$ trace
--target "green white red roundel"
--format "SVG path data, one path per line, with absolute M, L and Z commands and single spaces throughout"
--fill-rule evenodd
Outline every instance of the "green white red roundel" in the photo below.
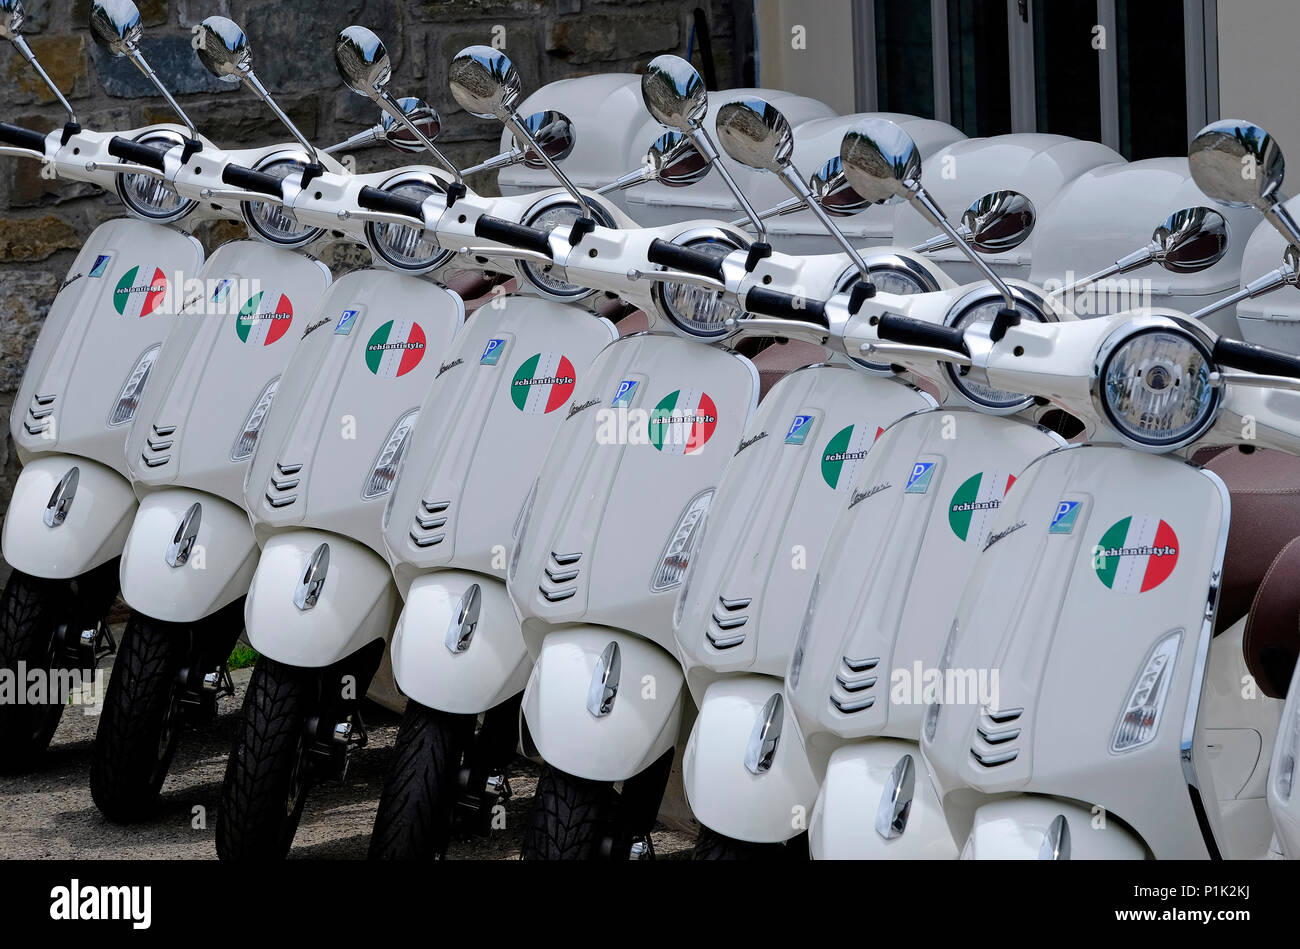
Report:
M 384 323 L 371 336 L 366 346 L 365 357 L 367 366 L 373 374 L 383 378 L 397 378 L 416 368 L 423 358 L 426 350 L 426 337 L 420 325 L 410 318 L 401 318 Z
M 542 352 L 529 357 L 518 367 L 511 381 L 511 397 L 516 407 L 525 413 L 534 415 L 550 413 L 564 405 L 572 394 L 576 381 L 576 372 L 570 360 L 562 354 L 550 352 Z
M 962 541 L 970 540 L 982 544 L 995 518 L 1003 498 L 1016 479 L 1012 474 L 997 472 L 981 472 L 967 479 L 952 496 L 949 507 L 949 522 L 954 533 Z
M 269 346 L 285 336 L 292 322 L 294 313 L 292 303 L 286 295 L 276 290 L 264 290 L 253 295 L 242 306 L 236 319 L 236 331 L 242 342 Z
M 1142 593 L 1154 589 L 1168 578 L 1176 566 L 1179 555 L 1179 543 L 1173 528 L 1165 521 L 1153 515 L 1131 515 L 1116 522 L 1102 536 L 1093 553 L 1095 570 L 1103 585 L 1119 593 Z
M 655 449 L 671 454 L 691 454 L 700 451 L 716 431 L 717 419 L 717 408 L 707 392 L 687 389 L 673 391 L 662 399 L 651 412 L 648 424 L 648 437 Z
M 821 462 L 821 472 L 824 480 L 833 490 L 841 483 L 850 483 L 859 462 L 866 457 L 867 451 L 884 430 L 878 426 L 873 433 L 869 426 L 861 426 L 849 425 L 835 434 L 826 445 Z
M 167 280 L 162 270 L 156 267 L 138 266 L 132 268 L 125 273 L 115 288 L 113 300 L 116 311 L 121 315 L 131 317 L 142 317 L 150 315 L 161 305 L 165 297 L 168 285 Z

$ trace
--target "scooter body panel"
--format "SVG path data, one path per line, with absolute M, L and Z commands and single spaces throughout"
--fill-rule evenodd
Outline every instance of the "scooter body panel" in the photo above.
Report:
M 120 555 L 138 506 L 130 483 L 120 471 L 87 458 L 55 454 L 31 458 L 20 471 L 3 523 L 2 544 L 5 561 L 13 568 L 33 576 L 54 579 L 72 579 Z M 63 521 L 54 518 L 56 495 L 65 499 Z
M 708 828 L 735 839 L 763 843 L 779 843 L 799 835 L 806 826 L 817 793 L 817 783 L 795 732 L 796 724 L 781 698 L 782 680 L 770 675 L 732 675 L 713 682 L 705 691 L 682 758 L 685 792 L 695 817 Z M 768 704 L 774 695 L 781 704 L 781 719 L 767 726 Z M 761 745 L 766 737 L 776 743 L 767 761 L 758 762 L 767 752 Z
M 389 638 L 399 600 L 386 563 L 369 547 L 340 535 L 307 529 L 276 533 L 264 545 L 250 584 L 245 607 L 245 622 L 250 644 L 263 655 L 282 663 L 301 668 L 323 668 L 349 656 L 370 642 Z M 323 545 L 328 549 L 325 571 L 315 573 L 324 578 L 316 599 L 306 606 L 299 592 L 309 568 Z
M 797 370 L 778 381 L 762 400 L 718 486 L 682 592 L 675 624 L 677 645 L 696 702 L 716 676 L 746 671 L 768 676 L 784 676 L 813 581 L 836 518 L 850 500 L 856 477 L 878 435 L 900 418 L 935 406 L 928 396 L 893 379 L 871 376 L 848 366 L 820 365 Z
M 454 293 L 419 278 L 365 269 L 345 275 L 331 286 L 282 376 L 244 484 L 245 500 L 260 544 L 275 532 L 303 526 L 355 538 L 383 557 L 382 510 L 416 416 L 446 350 L 463 319 L 463 304 Z M 375 594 L 368 589 L 355 595 L 367 601 Z
M 954 859 L 959 856 L 916 742 L 898 739 L 878 738 L 841 745 L 831 755 L 809 823 L 809 846 L 813 859 Z
M 1018 795 L 991 801 L 979 807 L 975 814 L 971 832 L 963 847 L 962 858 L 974 860 L 1027 860 L 1050 859 L 1093 860 L 1143 860 L 1148 855 L 1140 840 L 1119 822 L 1098 822 L 1098 815 L 1077 802 L 1035 795 Z
M 196 294 L 162 348 L 127 442 L 128 465 L 141 494 L 162 485 L 186 486 L 242 506 L 244 477 L 257 437 L 256 429 L 248 436 L 256 409 L 265 418 L 268 387 L 278 380 L 315 317 L 320 300 L 333 279 L 324 264 L 302 254 L 252 241 L 237 241 L 220 246 L 200 272 L 201 296 Z
M 552 442 L 512 554 L 509 585 L 530 651 L 536 656 L 548 627 L 581 622 L 627 630 L 652 639 L 662 650 L 673 650 L 672 615 L 681 574 L 664 568 L 664 558 L 676 534 L 688 535 L 732 456 L 758 397 L 758 376 L 753 364 L 736 354 L 669 336 L 642 334 L 623 338 L 606 347 L 593 363 L 586 382 L 575 389 L 573 407 Z
M 994 518 L 1021 470 L 1037 457 L 1065 444 L 1057 435 L 1017 419 L 985 415 L 971 410 L 946 407 L 908 417 L 885 430 L 861 467 L 850 502 L 835 525 L 822 560 L 792 657 L 787 689 L 816 774 L 825 770 L 830 752 L 843 741 L 878 735 L 915 740 L 924 710 L 921 699 L 927 671 L 934 670 L 965 577 L 992 536 Z
M 1038 460 L 1023 472 L 992 530 L 1006 535 L 979 557 L 960 600 L 943 667 L 964 677 L 972 670 L 997 670 L 996 696 L 984 708 L 971 702 L 938 704 L 927 710 L 921 740 L 956 840 L 969 836 L 975 810 L 994 796 L 1017 792 L 1065 798 L 1098 807 L 1133 829 L 1156 858 L 1204 858 L 1219 852 L 1224 826 L 1217 799 L 1236 790 L 1215 789 L 1214 751 L 1198 737 L 1214 617 L 1229 519 L 1228 492 L 1216 475 L 1178 460 L 1117 447 L 1088 445 L 1057 451 Z M 1099 657 L 1105 657 L 1105 669 L 1091 675 Z
M 245 595 L 258 559 L 258 551 L 246 511 L 231 502 L 205 492 L 187 488 L 165 488 L 149 493 L 141 500 L 123 550 L 120 573 L 122 597 L 132 609 L 158 620 L 181 623 L 195 622 Z
M 507 546 L 524 500 L 556 431 L 574 404 L 570 397 L 600 350 L 618 337 L 612 325 L 578 307 L 512 294 L 486 307 L 463 327 L 447 352 L 422 407 L 386 515 L 385 541 L 399 589 L 404 593 L 419 574 L 442 567 L 456 567 L 493 576 L 504 584 Z
M 524 694 L 522 708 L 529 735 L 540 756 L 552 766 L 570 774 L 593 781 L 615 782 L 634 777 L 674 746 L 680 729 L 684 681 L 677 659 L 661 647 L 639 636 L 606 627 L 574 624 L 557 628 L 545 634 Z M 612 684 L 615 693 L 604 714 L 594 714 L 591 707 Z M 612 643 L 617 650 L 617 671 L 606 677 L 611 667 L 602 661 Z
M 403 693 L 424 706 L 456 714 L 477 714 L 492 708 L 524 689 L 532 666 L 503 580 L 468 571 L 448 569 L 416 577 L 411 583 L 394 632 L 391 649 L 393 673 Z
M 47 315 L 15 398 L 9 427 L 21 461 L 56 452 L 91 459 L 128 476 L 123 450 L 135 405 L 129 402 L 119 412 L 119 403 L 130 380 L 144 386 L 161 343 L 174 325 L 175 301 L 181 290 L 175 285 L 196 275 L 203 261 L 202 247 L 193 236 L 159 225 L 121 218 L 98 226 L 83 245 Z
M 1297 758 L 1300 754 L 1300 663 L 1298 663 L 1290 684 L 1281 721 L 1272 751 L 1268 775 L 1267 802 L 1278 842 L 1284 855 L 1289 859 L 1300 859 L 1300 788 L 1296 788 Z

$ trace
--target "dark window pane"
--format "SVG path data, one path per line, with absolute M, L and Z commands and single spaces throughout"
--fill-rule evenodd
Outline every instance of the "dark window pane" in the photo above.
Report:
M 1183 0 L 1116 0 L 1120 152 L 1129 160 L 1185 154 L 1188 143 L 1183 8 Z
M 929 4 L 915 0 L 876 0 L 874 5 L 877 76 L 878 109 L 930 118 L 934 117 L 932 26 Z
M 1007 133 L 1011 131 L 1010 95 L 1010 72 L 1008 46 L 1007 5 L 1003 0 L 947 0 L 951 124 L 972 137 Z
M 1101 139 L 1099 68 L 1099 51 L 1093 48 L 1094 30 L 1097 23 L 1097 3 L 1091 0 L 1034 0 L 1033 15 L 1036 119 L 1038 131 L 1097 141 Z

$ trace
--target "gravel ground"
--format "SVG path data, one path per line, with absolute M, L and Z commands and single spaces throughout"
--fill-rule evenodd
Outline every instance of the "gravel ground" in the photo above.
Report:
M 222 701 L 217 718 L 203 729 L 186 733 L 162 792 L 159 809 L 154 819 L 125 827 L 105 821 L 91 800 L 87 783 L 92 745 L 98 718 L 74 707 L 65 712 L 43 768 L 35 774 L 0 778 L 0 858 L 143 859 L 215 859 L 215 820 L 227 756 L 251 668 L 233 672 L 237 695 Z M 399 720 L 394 714 L 369 704 L 365 711 L 370 744 L 354 754 L 346 779 L 320 785 L 312 791 L 290 857 L 300 859 L 364 859 Z M 487 838 L 455 840 L 448 852 L 450 859 L 518 859 L 526 814 L 536 785 L 537 767 L 530 761 L 518 757 L 510 778 L 514 796 L 507 804 L 506 827 Z M 657 855 L 662 858 L 686 858 L 692 842 L 690 835 L 659 826 L 653 836 Z

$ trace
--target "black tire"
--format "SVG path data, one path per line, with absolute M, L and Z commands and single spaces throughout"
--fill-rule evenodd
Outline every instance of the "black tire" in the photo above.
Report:
M 290 667 L 261 656 L 256 663 L 248 688 L 227 766 L 216 828 L 217 856 L 224 861 L 284 859 L 291 847 L 313 778 L 306 732 L 307 718 L 317 699 L 318 672 Z
M 591 860 L 600 858 L 600 850 L 614 800 L 614 792 L 611 784 L 581 779 L 544 764 L 529 813 L 520 856 L 526 860 Z
M 175 754 L 182 728 L 178 675 L 187 645 L 189 629 L 182 625 L 160 622 L 134 612 L 129 619 L 114 664 L 96 734 L 90 770 L 90 792 L 97 807 L 110 821 L 127 822 L 147 816 L 156 806 L 159 793 Z
M 794 846 L 780 843 L 774 844 L 764 844 L 738 840 L 715 832 L 709 828 L 701 825 L 692 854 L 692 860 L 711 861 L 746 860 L 751 861 L 777 861 L 791 859 L 798 859 L 798 843 Z M 795 840 L 801 842 L 805 839 L 801 836 Z
M 23 670 L 38 669 L 50 670 L 52 663 L 52 644 L 60 608 L 67 606 L 61 593 L 67 584 L 35 577 L 14 570 L 0 595 L 0 668 L 11 674 L 16 689 L 25 689 L 25 677 L 19 675 L 21 662 Z M 0 703 L 0 774 L 17 774 L 32 770 L 37 766 L 46 751 L 63 713 L 64 703 L 60 701 L 42 704 L 30 704 L 25 701 Z
M 376 860 L 433 860 L 444 856 L 450 838 L 453 810 L 460 792 L 459 777 L 465 753 L 473 739 L 476 716 L 440 712 L 409 701 L 394 746 L 393 761 L 382 792 L 369 848 L 369 858 Z

